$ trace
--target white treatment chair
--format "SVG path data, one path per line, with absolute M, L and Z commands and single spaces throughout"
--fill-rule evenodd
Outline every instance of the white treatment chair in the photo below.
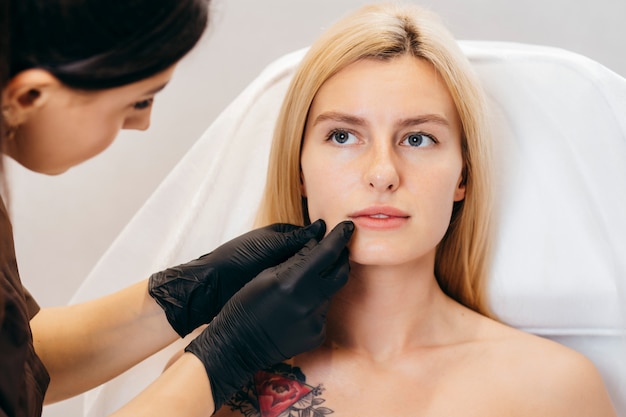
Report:
M 585 57 L 555 48 L 495 42 L 460 42 L 482 80 L 493 111 L 498 169 L 499 227 L 490 293 L 495 312 L 510 325 L 556 340 L 582 352 L 595 362 L 604 377 L 620 416 L 626 416 L 626 80 Z M 306 51 L 299 50 L 276 61 L 257 77 L 208 129 L 143 206 L 92 271 L 72 301 L 77 302 L 100 296 L 131 284 L 129 277 L 141 279 L 162 268 L 193 259 L 249 229 L 263 189 L 272 132 L 279 107 L 293 71 Z M 84 415 L 90 417 L 104 416 L 121 406 L 159 375 L 169 356 L 189 342 L 183 339 L 107 384 L 86 394 Z

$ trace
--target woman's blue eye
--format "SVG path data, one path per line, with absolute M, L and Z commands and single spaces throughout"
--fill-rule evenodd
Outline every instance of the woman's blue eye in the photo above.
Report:
M 153 102 L 153 100 L 155 99 L 151 98 L 141 101 L 140 101 L 134 104 L 133 107 L 137 110 L 142 110 L 147 108 L 151 106 Z
M 404 142 L 410 146 L 414 147 L 427 146 L 431 145 L 435 143 L 434 139 L 428 135 L 420 133 L 412 133 L 405 138 Z
M 329 139 L 334 141 L 337 143 L 342 144 L 353 143 L 356 139 L 356 138 L 353 134 L 348 132 L 344 130 L 337 130 L 335 131 L 334 131 L 330 134 Z

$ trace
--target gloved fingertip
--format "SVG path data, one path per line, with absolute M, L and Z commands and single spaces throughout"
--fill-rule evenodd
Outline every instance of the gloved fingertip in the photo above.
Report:
M 349 220 L 344 220 L 346 221 L 341 222 L 342 228 L 343 226 L 344 235 L 346 238 L 350 238 L 355 230 L 355 226 L 353 222 Z
M 344 220 L 336 225 L 332 230 L 327 238 L 332 235 L 336 238 L 341 238 L 347 243 L 350 239 L 355 230 L 355 226 L 353 222 L 349 220 Z
M 326 225 L 324 221 L 325 220 L 319 219 L 304 228 L 307 231 L 313 235 L 318 241 L 323 238 L 324 235 L 326 231 Z

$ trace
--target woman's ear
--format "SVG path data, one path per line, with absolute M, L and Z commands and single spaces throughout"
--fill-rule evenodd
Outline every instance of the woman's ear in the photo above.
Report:
M 18 126 L 24 123 L 38 110 L 46 103 L 50 96 L 50 92 L 61 84 L 59 80 L 46 70 L 38 69 L 29 69 L 19 73 L 8 82 L 2 93 L 2 109 L 5 122 L 10 126 Z
M 454 197 L 454 202 L 458 202 L 463 200 L 465 198 L 466 182 L 463 174 L 462 174 L 459 179 L 455 190 Z

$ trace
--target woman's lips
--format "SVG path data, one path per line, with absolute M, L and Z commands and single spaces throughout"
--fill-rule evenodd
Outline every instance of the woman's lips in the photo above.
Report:
M 349 219 L 353 221 L 357 227 L 370 229 L 381 230 L 398 228 L 406 224 L 410 216 L 406 213 L 393 207 L 383 206 L 373 206 L 353 213 L 349 215 Z

